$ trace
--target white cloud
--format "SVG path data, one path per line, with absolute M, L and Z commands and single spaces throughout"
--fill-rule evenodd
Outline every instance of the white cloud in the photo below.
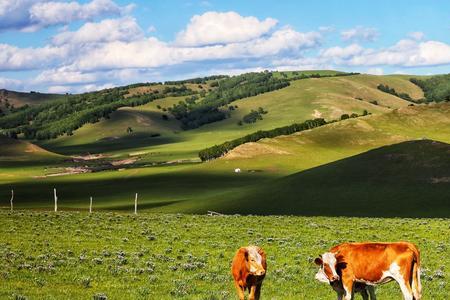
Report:
M 412 67 L 443 65 L 450 64 L 450 45 L 437 41 L 431 41 L 421 42 L 413 40 L 405 39 L 400 41 L 390 47 L 382 49 L 376 49 L 364 48 L 356 44 L 345 47 L 332 47 L 321 51 L 319 57 L 335 64 L 339 66 L 378 66 L 387 65 L 391 66 Z
M 414 32 L 411 32 L 407 35 L 410 37 L 418 41 L 423 40 L 423 39 L 425 36 L 426 35 L 422 32 L 418 31 Z
M 83 73 L 79 71 L 71 71 L 66 68 L 61 68 L 59 69 L 55 69 L 45 70 L 38 75 L 33 81 L 34 84 L 44 84 L 61 85 L 65 85 L 85 83 L 90 83 L 98 81 L 98 76 L 93 73 Z
M 79 58 L 70 66 L 76 70 L 84 70 L 134 68 L 153 68 L 178 64 L 195 61 L 219 60 L 245 58 L 256 58 L 274 55 L 287 51 L 298 51 L 314 47 L 319 44 L 321 36 L 316 32 L 302 33 L 298 32 L 290 28 L 286 27 L 278 30 L 269 35 L 245 42 L 220 45 L 215 45 L 199 47 L 181 47 L 172 45 L 161 41 L 153 37 L 140 39 L 135 41 L 129 42 L 116 41 L 100 45 L 77 57 Z
M 242 42 L 257 38 L 267 33 L 277 24 L 277 20 L 270 18 L 261 21 L 252 16 L 244 17 L 232 11 L 223 13 L 211 11 L 207 12 L 202 15 L 196 15 L 191 18 L 190 22 L 185 29 L 177 34 L 176 43 L 183 46 L 198 46 Z
M 326 49 L 321 52 L 321 56 L 325 58 L 341 59 L 345 59 L 359 54 L 363 52 L 365 48 L 363 48 L 357 44 L 351 44 L 351 45 L 344 47 L 338 47 L 340 46 L 333 47 Z
M 98 43 L 101 42 L 124 41 L 124 42 L 136 40 L 142 38 L 144 34 L 134 18 L 128 17 L 117 19 L 107 19 L 97 23 L 88 22 L 76 31 L 65 31 L 60 33 L 53 37 L 52 42 L 57 45 L 72 44 Z
M 67 59 L 69 51 L 67 47 L 60 47 L 46 46 L 39 48 L 20 48 L 6 44 L 0 44 L 0 70 L 4 71 L 9 70 L 27 70 L 39 68 L 43 68 L 58 64 L 64 59 Z
M 0 77 L 0 89 L 20 89 L 24 86 L 23 85 L 22 81 L 15 79 Z
M 48 93 L 57 93 L 61 94 L 66 93 L 83 93 L 92 91 L 96 91 L 100 90 L 107 89 L 114 87 L 114 85 L 110 83 L 100 85 L 94 84 L 89 84 L 77 86 L 70 86 L 60 85 L 50 86 L 47 90 Z
M 48 26 L 69 24 L 69 23 L 80 20 L 92 20 L 98 16 L 112 15 L 116 16 L 126 14 L 132 10 L 134 6 L 130 5 L 123 7 L 119 6 L 111 0 L 96 0 L 83 4 L 76 1 L 69 2 L 63 1 L 33 0 L 2 0 L 0 3 L 0 30 L 10 30 L 35 31 Z
M 361 41 L 375 41 L 379 34 L 377 30 L 375 28 L 371 28 L 359 26 L 357 26 L 357 27 L 343 31 L 341 33 L 341 38 L 346 41 L 352 40 Z
M 383 69 L 378 67 L 379 68 L 369 68 L 366 72 L 367 74 L 378 75 L 383 75 L 384 73 Z

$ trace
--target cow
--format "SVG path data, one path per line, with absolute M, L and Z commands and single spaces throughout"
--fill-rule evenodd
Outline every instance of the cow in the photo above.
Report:
M 316 279 L 326 277 L 330 284 L 342 284 L 343 290 L 343 296 L 345 300 L 351 300 L 355 291 L 355 284 L 360 283 L 367 285 L 373 286 L 395 280 L 399 285 L 405 300 L 420 300 L 422 291 L 420 279 L 420 253 L 418 249 L 414 244 L 406 242 L 384 243 L 378 243 L 368 242 L 364 243 L 346 243 L 338 245 L 332 248 L 327 252 L 315 259 L 315 264 L 321 267 L 316 275 Z
M 258 300 L 260 297 L 261 288 L 263 280 L 264 280 L 267 268 L 266 261 L 266 254 L 259 246 L 248 246 L 246 247 L 241 247 L 236 253 L 232 262 L 231 271 L 236 289 L 240 300 L 244 300 L 245 296 L 244 293 L 248 288 L 249 294 L 249 300 Z

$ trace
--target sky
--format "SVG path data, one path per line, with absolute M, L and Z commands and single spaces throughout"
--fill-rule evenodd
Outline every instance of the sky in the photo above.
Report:
M 403 0 L 356 1 L 350 0 L 295 1 L 233 0 L 222 1 L 166 0 L 162 1 L 144 0 L 0 0 L 0 88 L 24 91 L 35 91 L 57 93 L 78 93 L 134 83 L 183 79 L 216 74 L 238 74 L 251 71 L 331 69 L 372 74 L 431 74 L 450 73 L 450 0 L 409 1 Z

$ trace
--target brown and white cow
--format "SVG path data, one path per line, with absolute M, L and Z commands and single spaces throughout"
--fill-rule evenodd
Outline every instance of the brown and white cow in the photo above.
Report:
M 344 293 L 344 299 L 347 300 L 353 299 L 354 287 L 354 283 L 362 283 L 373 286 L 395 280 L 400 286 L 403 296 L 405 300 L 421 300 L 420 265 L 420 254 L 418 249 L 414 244 L 406 242 L 397 242 L 395 243 L 347 243 L 341 244 L 332 248 L 327 252 L 315 259 L 315 263 L 321 267 L 319 271 L 316 275 L 316 278 L 325 276 L 332 285 L 335 281 L 342 282 Z
M 234 256 L 231 269 L 234 282 L 240 300 L 244 300 L 244 293 L 247 288 L 250 292 L 249 296 L 249 300 L 258 300 L 260 296 L 261 286 L 265 276 L 267 268 L 265 252 L 259 247 L 255 246 L 250 246 L 246 247 L 241 247 Z

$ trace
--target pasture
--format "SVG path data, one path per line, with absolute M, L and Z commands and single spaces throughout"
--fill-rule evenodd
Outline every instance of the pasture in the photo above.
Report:
M 234 299 L 235 293 L 230 273 L 230 262 L 237 248 L 242 245 L 255 244 L 266 249 L 268 260 L 268 272 L 262 288 L 262 299 L 333 299 L 335 295 L 331 288 L 315 280 L 314 275 L 317 269 L 312 261 L 318 255 L 336 244 L 347 241 L 389 241 L 406 240 L 416 243 L 421 250 L 422 260 L 424 299 L 447 299 L 450 294 L 449 271 L 450 219 L 394 219 L 333 217 L 251 216 L 216 216 L 142 213 L 137 215 L 122 213 L 96 212 L 90 214 L 83 212 L 59 212 L 22 210 L 11 213 L 3 209 L 0 213 L 0 299 L 94 299 L 149 299 Z M 377 289 L 378 299 L 401 300 L 401 294 L 396 283 L 389 283 Z

